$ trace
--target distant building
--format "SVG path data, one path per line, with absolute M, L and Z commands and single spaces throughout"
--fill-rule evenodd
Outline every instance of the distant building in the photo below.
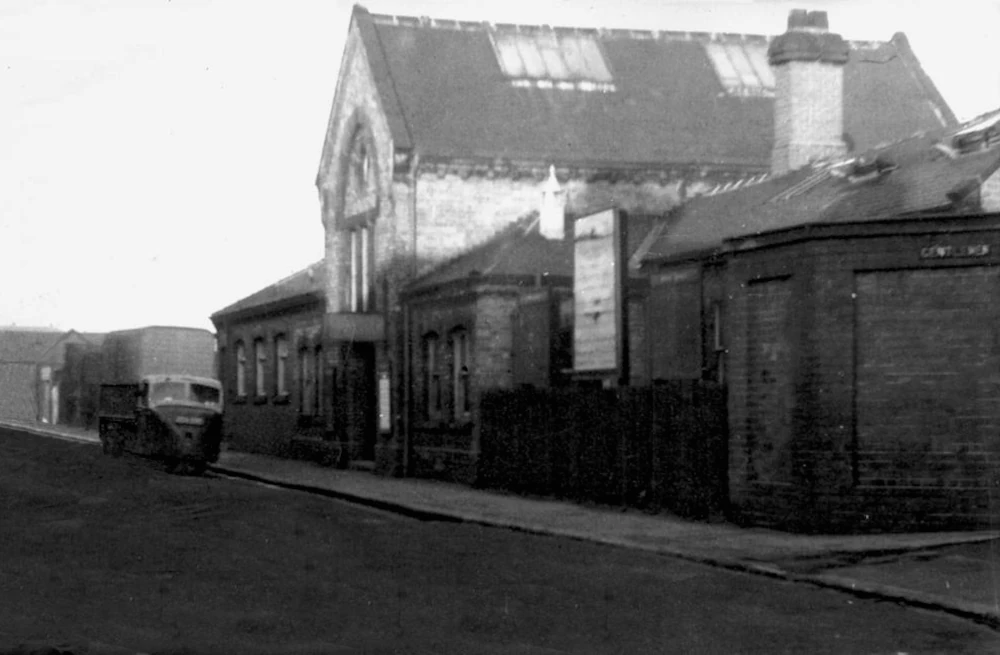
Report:
M 67 347 L 97 343 L 101 335 L 82 334 L 72 330 L 65 332 L 47 330 L 12 328 L 0 328 L 0 417 L 7 419 L 53 423 L 63 422 L 59 411 L 67 406 L 61 398 L 61 377 Z

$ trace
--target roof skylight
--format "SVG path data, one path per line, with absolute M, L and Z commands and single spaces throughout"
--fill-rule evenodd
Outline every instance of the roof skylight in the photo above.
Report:
M 705 44 L 706 53 L 711 61 L 721 83 L 729 95 L 741 97 L 773 97 L 775 85 L 774 75 L 768 63 L 766 43 L 731 42 L 724 43 L 711 42 Z
M 534 31 L 530 32 L 491 32 L 491 38 L 499 65 L 506 76 L 513 79 L 516 86 L 537 86 L 548 88 L 590 90 L 613 90 L 612 75 L 597 40 L 592 35 L 575 33 L 559 33 L 552 31 Z

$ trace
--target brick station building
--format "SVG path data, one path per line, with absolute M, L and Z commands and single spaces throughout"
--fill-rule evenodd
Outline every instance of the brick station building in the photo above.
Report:
M 316 180 L 325 231 L 324 306 L 321 333 L 325 404 L 335 408 L 349 402 L 353 408 L 325 426 L 321 439 L 343 443 L 350 459 L 366 461 L 382 472 L 402 472 L 409 417 L 421 415 L 410 377 L 417 345 L 402 302 L 407 285 L 455 258 L 475 250 L 532 211 L 541 211 L 547 189 L 556 184 L 564 213 L 579 216 L 614 205 L 636 216 L 664 212 L 712 188 L 769 172 L 774 139 L 782 139 L 793 154 L 810 135 L 778 134 L 774 124 L 775 95 L 783 83 L 767 63 L 768 37 L 757 35 L 563 28 L 464 22 L 372 14 L 357 5 L 352 14 Z M 922 130 L 955 125 L 955 118 L 900 34 L 885 42 L 844 42 L 842 131 L 826 147 L 866 148 Z M 468 351 L 471 378 L 485 380 L 473 368 L 490 360 L 474 341 Z M 257 409 L 265 413 L 272 404 L 267 397 Z M 794 85 L 792 96 L 809 91 Z M 528 269 L 510 275 L 532 275 Z
M 669 327 L 652 338 L 649 351 L 655 378 L 718 378 L 728 385 L 730 502 L 741 520 L 808 530 L 919 529 L 994 525 L 1000 509 L 991 499 L 1000 481 L 1000 218 L 997 170 L 1000 166 L 1000 111 L 954 129 L 918 135 L 857 156 L 828 159 L 734 190 L 707 195 L 686 205 L 670 229 L 644 243 L 644 268 L 650 276 L 650 316 L 670 316 Z

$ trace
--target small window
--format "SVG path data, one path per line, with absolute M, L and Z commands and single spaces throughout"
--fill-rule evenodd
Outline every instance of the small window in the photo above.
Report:
M 298 376 L 299 386 L 299 410 L 302 415 L 312 415 L 314 395 L 313 386 L 313 367 L 311 359 L 311 351 L 304 347 L 299 350 L 299 372 Z
M 255 390 L 258 397 L 266 396 L 266 370 L 267 354 L 263 338 L 254 340 L 255 365 Z
M 245 346 L 243 342 L 239 341 L 236 345 L 236 393 L 237 397 L 245 397 L 247 393 L 246 378 L 246 357 Z
M 707 355 L 708 360 L 707 373 L 718 383 L 722 385 L 725 381 L 725 349 L 722 324 L 723 318 L 721 302 L 713 302 L 708 317 L 708 338 L 711 348 Z
M 288 392 L 286 377 L 287 370 L 288 348 L 287 338 L 283 335 L 279 335 L 275 340 L 275 393 L 279 396 L 287 396 Z
M 439 339 L 437 333 L 430 333 L 423 338 L 424 405 L 427 418 L 434 418 L 439 416 L 441 411 L 441 379 L 438 359 Z
M 454 418 L 459 420 L 467 415 L 470 409 L 469 360 L 469 346 L 467 333 L 463 328 L 453 332 L 451 337 L 452 353 L 452 381 L 453 385 L 452 394 Z
M 314 402 L 315 412 L 318 417 L 324 415 L 324 388 L 323 384 L 324 374 L 322 346 L 316 346 L 313 359 L 314 367 Z

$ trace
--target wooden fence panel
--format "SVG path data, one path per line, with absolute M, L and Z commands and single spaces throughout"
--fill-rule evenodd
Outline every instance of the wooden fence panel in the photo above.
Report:
M 647 387 L 610 390 L 525 388 L 487 392 L 481 403 L 481 449 L 478 485 L 520 493 L 550 495 L 577 500 L 658 509 L 663 508 L 683 516 L 702 518 L 727 509 L 727 430 L 724 389 L 710 383 L 680 382 Z

